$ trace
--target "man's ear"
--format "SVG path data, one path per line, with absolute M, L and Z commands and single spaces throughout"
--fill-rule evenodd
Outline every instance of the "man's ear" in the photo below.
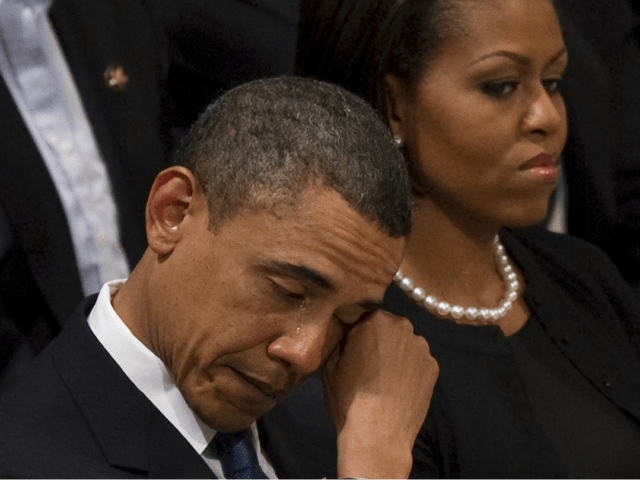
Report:
M 202 206 L 204 197 L 192 172 L 185 167 L 175 166 L 166 169 L 158 174 L 151 189 L 146 208 L 146 227 L 149 246 L 158 254 L 163 255 L 170 253 L 183 234 L 186 219 Z
M 409 112 L 408 108 L 410 100 L 407 94 L 406 88 L 402 80 L 391 74 L 386 74 L 385 79 L 387 86 L 386 106 L 387 116 L 387 121 L 390 129 L 393 135 L 398 137 L 403 143 L 406 141 L 408 133 L 407 127 L 409 120 Z

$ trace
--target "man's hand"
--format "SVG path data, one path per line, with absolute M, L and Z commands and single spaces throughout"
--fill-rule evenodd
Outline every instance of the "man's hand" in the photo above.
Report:
M 338 434 L 338 474 L 340 478 L 408 478 L 412 465 L 412 448 L 418 433 L 425 419 L 438 373 L 438 364 L 431 355 L 425 338 L 413 334 L 413 327 L 409 321 L 380 310 L 369 318 L 354 325 L 348 334 L 341 352 L 335 351 L 326 364 L 324 375 L 325 394 Z

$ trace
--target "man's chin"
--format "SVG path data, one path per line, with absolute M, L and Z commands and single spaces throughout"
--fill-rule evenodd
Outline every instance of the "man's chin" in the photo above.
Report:
M 265 413 L 276 405 L 274 404 L 267 408 L 263 408 L 258 411 L 254 410 L 248 411 L 241 409 L 234 405 L 226 405 L 221 408 L 217 408 L 214 410 L 193 408 L 204 423 L 215 430 L 227 433 L 233 433 L 247 429 Z
M 218 417 L 214 418 L 205 419 L 205 423 L 206 423 L 217 431 L 228 433 L 232 433 L 245 430 L 251 426 L 259 417 L 249 415 L 245 416 L 247 417 L 237 414 L 233 417 L 221 418 Z

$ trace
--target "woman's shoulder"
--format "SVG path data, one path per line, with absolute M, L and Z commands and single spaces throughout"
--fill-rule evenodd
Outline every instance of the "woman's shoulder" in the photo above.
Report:
M 534 251 L 552 256 L 572 256 L 589 254 L 606 257 L 605 253 L 595 245 L 584 240 L 571 235 L 553 232 L 539 226 L 533 226 L 521 228 L 506 228 L 501 231 L 501 238 L 506 242 L 513 244 L 518 243 Z
M 550 232 L 538 227 L 530 227 L 522 229 L 505 229 L 501 235 L 505 247 L 524 275 L 530 292 L 535 292 L 540 298 L 551 296 L 561 292 L 565 303 L 573 298 L 575 302 L 589 304 L 595 309 L 615 304 L 619 310 L 624 310 L 626 314 L 639 312 L 637 299 L 612 260 L 598 247 L 586 241 L 567 235 Z
M 552 232 L 538 226 L 515 229 L 503 229 L 501 237 L 507 249 L 524 270 L 528 269 L 529 265 L 544 266 L 553 270 L 580 275 L 604 275 L 622 278 L 617 269 L 606 253 L 596 246 L 586 241 L 570 235 Z

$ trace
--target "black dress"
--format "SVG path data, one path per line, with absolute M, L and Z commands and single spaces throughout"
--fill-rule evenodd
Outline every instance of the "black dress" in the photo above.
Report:
M 385 300 L 386 309 L 411 320 L 417 333 L 427 338 L 433 355 L 439 363 L 440 371 L 427 419 L 414 448 L 413 477 L 510 478 L 603 476 L 598 467 L 608 467 L 606 477 L 640 476 L 640 310 L 633 295 L 611 262 L 598 249 L 580 240 L 535 229 L 518 231 L 503 231 L 501 235 L 506 249 L 523 273 L 526 283 L 524 297 L 532 313 L 527 325 L 513 337 L 505 337 L 499 327 L 462 325 L 436 317 L 418 306 L 396 286 L 389 287 Z M 610 425 L 610 429 L 596 429 L 596 425 Z M 611 450 L 620 455 L 611 457 Z

